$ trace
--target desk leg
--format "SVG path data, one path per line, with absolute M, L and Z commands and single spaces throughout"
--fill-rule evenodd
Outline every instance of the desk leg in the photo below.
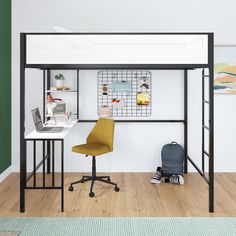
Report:
M 64 212 L 64 140 L 61 140 L 61 212 Z
M 26 166 L 27 162 L 26 149 L 27 146 L 25 145 L 27 144 L 25 140 L 22 140 L 21 143 L 20 164 L 20 212 L 25 212 L 25 196 L 26 178 Z
M 55 155 L 54 151 L 55 149 L 54 144 L 54 140 L 52 140 L 52 185 L 54 188 L 55 184 Z
M 48 155 L 47 162 L 47 173 L 50 174 L 51 164 L 51 143 L 49 139 L 47 142 L 47 157 Z
M 43 153 L 42 157 L 43 165 L 43 187 L 45 187 L 45 140 L 42 141 L 43 143 L 42 142 L 43 146 Z

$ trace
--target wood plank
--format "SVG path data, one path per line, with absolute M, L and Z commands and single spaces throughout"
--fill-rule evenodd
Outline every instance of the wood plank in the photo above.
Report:
M 121 190 L 118 193 L 114 191 L 113 187 L 96 181 L 94 189 L 95 195 L 94 199 L 88 196 L 90 183 L 76 185 L 74 192 L 68 192 L 69 183 L 80 178 L 82 174 L 68 173 L 65 174 L 65 213 L 60 212 L 60 190 L 26 190 L 26 213 L 19 213 L 19 173 L 13 173 L 4 180 L 0 185 L 0 216 L 96 216 L 152 216 L 150 217 L 159 216 L 236 216 L 236 173 L 215 173 L 215 213 L 212 214 L 208 212 L 208 186 L 197 173 L 193 173 L 185 175 L 185 184 L 182 186 L 162 183 L 155 185 L 150 184 L 150 179 L 153 173 L 110 173 L 113 182 L 117 182 Z M 51 185 L 51 175 L 46 176 L 47 185 Z M 39 185 L 41 180 L 42 175 L 38 174 L 37 179 Z M 99 175 L 109 175 L 109 173 L 102 173 Z M 59 180 L 59 174 L 55 177 Z

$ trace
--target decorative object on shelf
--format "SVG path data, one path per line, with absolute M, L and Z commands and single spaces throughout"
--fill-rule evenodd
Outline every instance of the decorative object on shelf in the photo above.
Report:
M 54 114 L 58 114 L 57 115 L 61 114 L 65 114 L 66 110 L 66 103 L 62 101 L 62 99 L 55 98 L 54 100 L 56 103 L 56 107 L 54 108 L 53 109 Z
M 214 55 L 214 90 L 215 94 L 236 94 L 236 61 L 235 57 L 236 53 L 236 45 L 217 45 L 219 46 L 215 46 Z
M 64 86 L 63 90 L 67 91 L 70 90 L 70 87 L 66 86 Z
M 54 118 L 55 124 L 55 126 L 57 122 L 56 121 L 56 117 L 55 117 L 53 109 L 57 106 L 57 104 L 54 100 L 51 95 L 48 95 L 47 98 L 47 114 L 52 117 Z
M 137 95 L 137 105 L 144 105 L 146 106 L 150 104 L 150 94 L 147 92 L 138 92 Z
M 63 99 L 55 98 L 54 98 L 50 95 L 48 95 L 47 98 L 47 117 L 53 117 L 55 121 L 55 125 L 57 123 L 55 115 L 65 115 L 66 111 L 66 103 L 61 100 Z
M 71 122 L 72 116 L 72 112 L 65 112 L 65 117 L 67 121 L 67 122 Z
M 57 87 L 52 87 L 51 85 L 50 90 L 53 91 L 57 91 Z
M 59 74 L 54 76 L 56 80 L 56 86 L 57 90 L 63 90 L 64 89 L 64 85 L 65 77 L 64 78 L 63 74 Z
M 97 90 L 98 96 L 97 110 L 99 115 L 103 109 L 110 109 L 110 112 L 113 117 L 146 117 L 151 115 L 151 79 L 152 75 L 150 71 L 144 70 L 102 70 L 97 73 L 98 82 L 98 86 Z
M 111 111 L 109 107 L 107 106 L 102 106 L 99 110 L 99 116 L 101 117 L 108 118 L 106 117 L 111 117 Z

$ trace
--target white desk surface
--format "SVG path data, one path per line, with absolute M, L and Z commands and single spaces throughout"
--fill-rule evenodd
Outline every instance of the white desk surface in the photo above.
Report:
M 74 121 L 69 123 L 62 122 L 64 123 L 59 123 L 59 121 L 57 125 L 47 125 L 47 127 L 53 127 L 62 126 L 64 127 L 62 131 L 57 133 L 38 132 L 35 130 L 34 130 L 25 136 L 26 141 L 27 140 L 47 139 L 64 139 L 66 136 L 75 125 L 77 122 L 78 121 Z

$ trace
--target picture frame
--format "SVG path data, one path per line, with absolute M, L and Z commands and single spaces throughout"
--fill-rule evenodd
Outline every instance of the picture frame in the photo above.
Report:
M 214 46 L 215 50 L 214 51 L 214 93 L 217 94 L 232 94 L 230 95 L 236 94 L 236 44 L 220 44 Z

